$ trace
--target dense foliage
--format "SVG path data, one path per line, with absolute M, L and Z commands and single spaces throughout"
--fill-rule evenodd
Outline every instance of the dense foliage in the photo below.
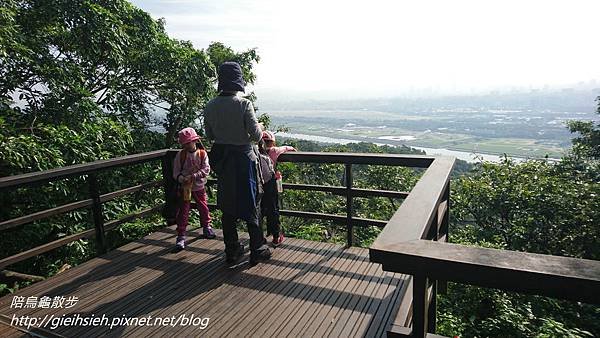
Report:
M 567 159 L 555 164 L 539 161 L 516 163 L 506 160 L 499 164 L 483 163 L 477 166 L 471 174 L 463 176 L 453 182 L 451 240 L 458 243 L 503 249 L 600 260 L 600 221 L 600 182 L 591 178 L 593 173 L 577 170 Z M 599 321 L 600 307 L 542 297 L 523 295 L 450 283 L 448 294 L 440 297 L 440 332 L 447 335 L 487 337 L 510 335 L 528 337 L 581 336 L 598 335 L 600 331 Z

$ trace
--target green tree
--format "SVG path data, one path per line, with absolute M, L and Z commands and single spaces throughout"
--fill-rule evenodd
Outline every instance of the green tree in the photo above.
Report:
M 174 132 L 184 124 L 190 123 L 214 91 L 213 86 L 216 80 L 215 68 L 205 51 L 194 49 L 190 42 L 174 40 L 167 36 L 163 20 L 155 20 L 147 13 L 123 0 L 107 1 L 64 1 L 60 0 L 42 1 L 31 0 L 25 1 L 7 0 L 0 13 L 0 19 L 6 24 L 0 32 L 1 43 L 0 96 L 9 100 L 18 96 L 25 125 L 34 126 L 38 123 L 65 122 L 72 125 L 87 119 L 109 116 L 116 118 L 130 128 L 140 130 L 155 124 L 162 125 L 167 131 L 166 146 L 171 145 Z M 165 115 L 153 122 L 154 109 Z
M 506 159 L 499 164 L 489 163 L 480 163 L 472 173 L 455 180 L 452 185 L 451 240 L 458 243 L 503 249 L 600 260 L 599 240 L 600 196 L 600 182 L 593 166 L 575 165 L 570 159 L 564 159 L 558 163 L 550 163 L 542 161 L 530 161 L 519 163 Z M 448 294 L 440 297 L 440 333 L 447 335 L 476 336 L 565 336 L 580 337 L 600 334 L 600 328 L 595 319 L 600 310 L 595 306 L 535 296 L 526 296 L 498 290 L 491 290 L 450 283 Z
M 577 133 L 580 135 L 573 139 L 573 152 L 577 157 L 584 158 L 588 158 L 598 160 L 600 159 L 600 122 L 596 122 L 595 126 L 593 121 L 569 121 L 567 127 L 573 133 Z M 598 105 L 596 112 L 600 115 L 600 96 L 596 98 Z

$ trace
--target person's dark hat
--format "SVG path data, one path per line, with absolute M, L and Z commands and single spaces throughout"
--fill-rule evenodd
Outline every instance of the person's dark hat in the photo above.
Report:
M 244 91 L 246 83 L 243 79 L 242 72 L 240 65 L 236 62 L 225 62 L 219 66 L 218 73 L 218 91 Z

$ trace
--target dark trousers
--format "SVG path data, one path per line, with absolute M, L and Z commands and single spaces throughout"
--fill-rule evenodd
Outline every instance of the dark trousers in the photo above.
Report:
M 276 181 L 274 178 L 264 184 L 264 194 L 261 199 L 261 223 L 264 216 L 267 220 L 267 234 L 277 237 L 279 236 L 280 230 L 279 208 L 278 203 L 278 195 Z
M 237 218 L 230 214 L 223 212 L 222 217 L 222 222 L 223 234 L 225 245 L 225 251 L 227 255 L 234 254 L 239 247 L 239 240 L 236 226 Z M 264 245 L 264 239 L 262 230 L 258 224 L 246 222 L 250 239 L 250 250 L 253 252 L 258 252 L 267 248 Z

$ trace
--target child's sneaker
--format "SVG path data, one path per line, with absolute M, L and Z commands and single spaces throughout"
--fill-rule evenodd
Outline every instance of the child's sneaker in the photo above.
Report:
M 178 235 L 176 239 L 176 248 L 180 250 L 183 250 L 185 247 L 185 236 Z
M 209 226 L 203 227 L 203 236 L 208 239 L 212 239 L 216 238 L 216 233 L 215 235 L 214 231 L 210 225 Z
M 278 237 L 274 236 L 273 237 L 272 243 L 273 247 L 277 247 L 282 244 L 285 239 L 283 233 L 279 233 Z

